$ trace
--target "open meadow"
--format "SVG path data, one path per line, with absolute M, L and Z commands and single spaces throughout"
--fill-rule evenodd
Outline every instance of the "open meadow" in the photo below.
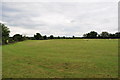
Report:
M 116 39 L 55 39 L 51 40 L 28 40 L 21 42 L 16 43 L 7 45 L 3 45 L 2 47 L 3 53 L 2 51 L 3 65 L 3 69 L 2 67 L 3 73 L 3 78 L 116 78 L 118 75 L 118 40 Z

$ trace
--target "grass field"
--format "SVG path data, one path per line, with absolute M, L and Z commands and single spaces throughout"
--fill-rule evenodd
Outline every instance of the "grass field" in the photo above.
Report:
M 3 78 L 56 78 L 82 78 L 110 78 L 110 77 L 114 78 L 118 76 L 118 40 L 116 39 L 112 40 L 108 39 L 102 40 L 103 39 L 96 40 L 98 39 L 91 39 L 87 40 L 83 39 L 63 39 L 59 40 L 31 40 L 20 42 L 13 44 L 5 45 L 1 48 L 3 48 L 3 74 Z

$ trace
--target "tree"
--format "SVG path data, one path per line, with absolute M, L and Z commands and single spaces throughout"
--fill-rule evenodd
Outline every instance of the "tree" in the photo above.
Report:
M 109 33 L 107 32 L 103 32 L 99 35 L 103 38 L 108 38 L 109 37 Z
M 64 39 L 67 37 L 63 36 L 63 40 Z
M 42 39 L 45 39 L 46 41 L 47 37 L 46 35 L 42 37 L 44 38 Z
M 83 34 L 83 37 L 87 37 L 87 34 Z
M 58 36 L 58 39 L 60 39 L 60 36 Z
M 14 43 L 15 41 L 14 42 L 13 37 L 9 37 L 9 43 Z
M 91 38 L 96 38 L 98 34 L 96 33 L 98 32 L 93 31 L 92 30 L 89 34 Z
M 84 37 L 89 38 L 97 38 L 98 33 L 94 31 L 91 31 L 91 32 L 83 35 Z
M 115 35 L 116 38 L 120 38 L 120 32 L 116 32 Z
M 50 35 L 50 39 L 54 39 L 54 36 L 52 35 Z
M 38 40 L 44 39 L 43 38 L 40 33 L 36 33 L 36 35 L 34 35 L 34 37 L 37 41 Z
M 28 40 L 29 38 L 25 35 L 21 38 L 23 38 L 23 40 Z
M 73 40 L 75 37 L 76 36 L 72 36 Z
M 16 34 L 13 36 L 13 40 L 16 41 L 23 41 L 23 39 L 22 35 L 18 34 Z
M 116 37 L 115 34 L 111 34 L 110 32 L 109 37 L 110 38 L 115 38 Z
M 1 23 L 0 24 L 0 28 L 2 28 L 2 44 L 8 44 L 9 42 L 9 35 L 10 31 L 8 27 L 7 29 L 7 26 Z

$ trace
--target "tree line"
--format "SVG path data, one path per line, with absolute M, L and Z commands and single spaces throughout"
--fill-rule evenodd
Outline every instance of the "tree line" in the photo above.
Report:
M 112 39 L 116 39 L 120 38 L 120 32 L 115 32 L 117 33 L 113 34 L 107 32 L 103 32 L 100 34 L 96 33 L 98 32 L 92 31 L 83 35 L 83 37 L 76 37 L 74 36 L 70 37 L 62 36 L 64 37 L 57 36 L 59 37 L 55 37 L 52 35 L 48 36 L 44 35 L 43 37 L 40 33 L 33 34 L 35 35 L 32 37 L 30 37 L 24 36 L 20 34 L 15 34 L 14 36 L 10 37 L 9 33 L 10 35 L 10 31 L 8 27 L 4 24 L 0 23 L 0 28 L 2 31 L 0 34 L 0 35 L 2 38 L 2 40 L 0 40 L 0 44 L 5 45 L 3 44 L 13 43 L 26 40 L 41 40 L 56 39 L 87 39 L 85 38 L 90 39 L 107 39 L 111 38 Z
M 120 32 L 117 32 L 114 34 L 106 32 L 106 31 L 99 34 L 97 32 L 93 31 L 89 32 L 91 33 L 87 33 L 83 35 L 83 38 L 98 38 L 99 40 L 99 38 L 103 39 L 107 39 L 112 38 L 110 39 L 118 38 L 116 39 L 120 38 Z

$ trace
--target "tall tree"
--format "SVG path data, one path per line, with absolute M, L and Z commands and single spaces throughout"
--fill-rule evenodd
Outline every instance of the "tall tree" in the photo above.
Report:
M 10 31 L 8 27 L 5 25 L 1 23 L 0 24 L 0 28 L 2 28 L 2 44 L 7 44 L 9 41 L 9 35 Z

